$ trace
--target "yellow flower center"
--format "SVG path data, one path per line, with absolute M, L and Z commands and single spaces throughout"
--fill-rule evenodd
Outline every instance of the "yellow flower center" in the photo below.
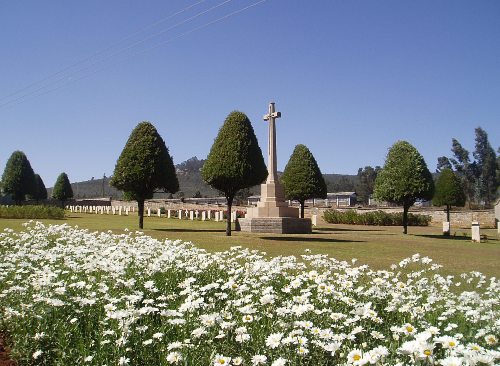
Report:
M 410 326 L 408 326 L 407 325 L 406 330 L 411 333 L 412 331 L 413 333 L 414 328 Z
M 450 341 L 449 344 L 450 347 L 453 347 L 457 344 L 453 341 Z
M 429 350 L 425 350 L 424 353 L 427 357 L 428 356 L 432 355 L 432 352 Z
M 356 361 L 360 360 L 361 358 L 361 356 L 357 354 L 356 353 L 353 357 L 353 360 Z

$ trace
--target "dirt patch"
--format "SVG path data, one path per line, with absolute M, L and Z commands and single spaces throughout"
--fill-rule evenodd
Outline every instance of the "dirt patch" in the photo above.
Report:
M 4 339 L 5 339 L 4 335 L 0 334 L 0 366 L 17 366 L 17 362 L 11 359 L 10 355 L 10 351 Z

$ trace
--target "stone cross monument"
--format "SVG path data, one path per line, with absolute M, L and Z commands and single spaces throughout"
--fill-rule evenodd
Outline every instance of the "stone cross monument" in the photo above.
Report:
M 268 176 L 266 182 L 261 185 L 261 197 L 260 201 L 255 208 L 247 210 L 246 218 L 255 217 L 299 217 L 299 212 L 298 208 L 289 207 L 284 200 L 284 192 L 283 187 L 279 181 L 277 173 L 276 129 L 275 120 L 281 117 L 281 113 L 275 111 L 275 103 L 271 102 L 269 105 L 269 112 L 264 116 L 264 120 L 268 122 Z
M 306 233 L 311 232 L 311 223 L 310 219 L 299 219 L 299 208 L 295 207 L 291 207 L 284 201 L 284 191 L 283 187 L 279 181 L 277 171 L 276 127 L 275 123 L 276 119 L 281 117 L 281 113 L 275 111 L 275 103 L 270 102 L 268 112 L 264 117 L 264 121 L 268 121 L 268 176 L 266 182 L 261 185 L 261 198 L 256 207 L 251 207 L 247 209 L 247 213 L 244 219 L 239 219 L 241 231 L 262 232 L 289 233 Z

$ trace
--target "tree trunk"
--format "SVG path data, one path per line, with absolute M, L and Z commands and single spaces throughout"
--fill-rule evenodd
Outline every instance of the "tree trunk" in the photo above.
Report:
M 226 235 L 227 236 L 231 236 L 231 213 L 233 200 L 234 198 L 234 193 L 233 195 L 227 196 L 226 195 L 228 212 L 227 215 Z
M 143 229 L 144 211 L 144 199 L 137 200 L 138 206 L 139 226 L 140 229 Z
M 447 222 L 450 222 L 450 207 L 451 209 L 450 205 L 448 205 L 446 206 L 447 218 Z
M 303 218 L 304 218 L 304 211 L 305 205 L 305 201 L 299 201 L 300 205 L 300 216 L 298 217 Z
M 407 234 L 408 218 L 408 212 L 410 207 L 411 206 L 405 203 L 403 205 L 403 234 Z

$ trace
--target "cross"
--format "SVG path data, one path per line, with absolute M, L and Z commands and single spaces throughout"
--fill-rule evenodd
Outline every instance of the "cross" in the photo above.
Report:
M 271 102 L 269 105 L 269 112 L 262 118 L 266 121 L 269 121 L 268 151 L 268 174 L 267 183 L 273 183 L 277 181 L 277 162 L 276 139 L 276 132 L 275 121 L 277 118 L 281 118 L 281 112 L 275 112 L 275 103 Z

